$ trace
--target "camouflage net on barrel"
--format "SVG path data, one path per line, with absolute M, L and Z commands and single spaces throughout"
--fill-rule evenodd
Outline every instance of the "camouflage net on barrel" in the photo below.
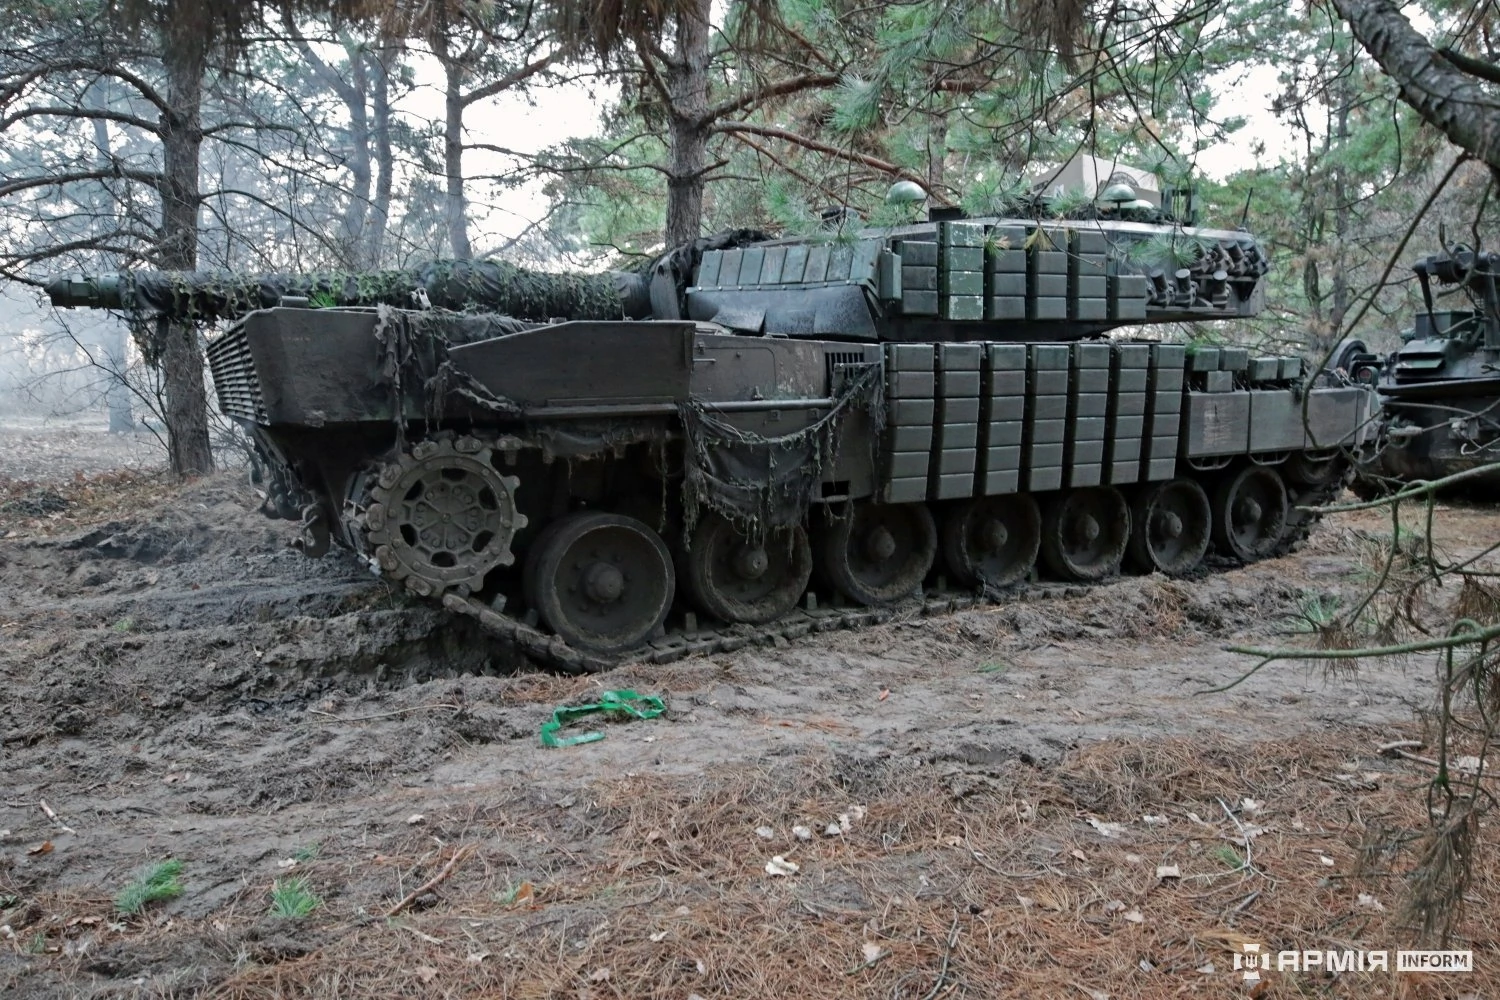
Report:
M 844 419 L 859 408 L 871 414 L 877 427 L 883 422 L 882 368 L 878 363 L 851 365 L 844 369 L 846 377 L 831 409 L 811 425 L 783 436 L 767 437 L 736 427 L 709 404 L 693 401 L 678 405 L 686 443 L 683 495 L 685 530 L 691 533 L 701 508 L 712 510 L 740 526 L 749 538 L 759 542 L 769 530 L 800 522 L 812 504 L 825 470 L 838 462 Z
M 228 272 L 133 272 L 119 275 L 117 283 L 101 295 L 99 305 L 130 310 L 139 314 L 200 322 L 234 319 L 255 310 L 277 306 L 285 299 L 304 299 L 314 308 L 388 305 L 399 308 L 433 307 L 438 309 L 494 312 L 533 321 L 622 319 L 626 317 L 626 295 L 636 276 L 605 273 L 550 273 L 531 270 L 498 260 L 438 260 L 410 269 L 365 272 L 241 275 Z

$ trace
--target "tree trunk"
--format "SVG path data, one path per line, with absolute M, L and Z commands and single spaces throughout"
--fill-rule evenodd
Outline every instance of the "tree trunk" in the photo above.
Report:
M 1303 293 L 1308 305 L 1308 336 L 1315 348 L 1326 340 L 1328 331 L 1325 319 L 1319 255 L 1324 243 L 1326 209 L 1322 197 L 1322 186 L 1317 177 L 1319 164 L 1329 156 L 1329 138 L 1325 135 L 1320 151 L 1314 152 L 1309 132 L 1309 139 L 1301 187 L 1301 216 L 1305 221 L 1302 243 L 1304 259 L 1302 277 Z
M 108 433 L 130 433 L 135 427 L 131 404 L 131 392 L 125 380 L 128 366 L 128 345 L 126 327 L 111 317 L 109 322 L 101 325 L 100 345 L 103 363 L 108 370 L 105 397 L 108 414 Z
M 344 100 L 350 116 L 349 133 L 350 150 L 348 160 L 352 184 L 342 223 L 341 243 L 352 267 L 358 271 L 371 263 L 364 258 L 364 237 L 371 200 L 372 177 L 370 147 L 372 137 L 367 108 L 367 93 L 366 54 L 362 45 L 346 43 L 345 47 L 350 68 L 350 80 Z
M 680 14 L 677 21 L 675 51 L 666 71 L 666 86 L 670 96 L 669 125 L 668 195 L 665 239 L 668 247 L 678 246 L 697 238 L 701 233 L 708 136 L 712 123 L 706 120 L 708 108 L 708 80 L 711 0 L 696 0 L 694 9 Z
M 201 109 L 203 79 L 206 67 L 207 40 L 185 28 L 171 29 L 189 18 L 175 18 L 169 22 L 164 60 L 167 77 L 166 110 L 161 113 L 160 127 L 163 146 L 162 213 L 161 239 L 156 256 L 163 269 L 194 270 L 197 264 L 200 153 L 202 140 Z M 158 325 L 157 362 L 162 368 L 170 469 L 178 477 L 209 473 L 214 467 L 207 426 L 207 405 L 203 360 L 198 328 L 192 323 L 164 323 Z
M 111 318 L 98 326 L 100 333 L 100 349 L 106 374 L 105 398 L 108 414 L 108 433 L 130 433 L 134 428 L 130 390 L 125 381 L 128 359 L 128 343 L 125 326 Z M 112 149 L 107 124 L 103 118 L 94 118 L 92 124 L 96 154 L 96 164 L 101 172 L 109 168 L 113 161 Z M 108 110 L 108 101 L 102 83 L 88 89 L 89 105 L 99 110 Z M 105 214 L 101 205 L 100 214 Z
M 370 55 L 372 75 L 372 128 L 378 174 L 374 200 L 366 233 L 365 256 L 371 267 L 378 267 L 383 255 L 383 247 L 391 203 L 394 166 L 389 89 L 389 75 L 394 52 L 383 48 Z
M 452 256 L 461 259 L 472 258 L 472 250 L 467 225 L 465 187 L 462 164 L 464 103 L 463 96 L 464 71 L 458 60 L 449 57 L 446 40 L 435 38 L 433 48 L 445 72 L 445 122 L 444 135 L 445 213 Z
M 1347 153 L 1350 106 L 1354 99 L 1347 75 L 1341 75 L 1334 81 L 1333 98 L 1337 102 L 1333 149 L 1337 150 L 1332 169 L 1332 209 L 1334 213 L 1334 244 L 1331 264 L 1332 268 L 1331 306 L 1329 316 L 1329 337 L 1333 339 L 1343 336 L 1343 325 L 1350 307 L 1350 293 L 1348 275 L 1349 262 L 1347 244 L 1350 232 L 1350 217 L 1352 209 L 1347 174 L 1341 158 Z
M 944 107 L 930 119 L 927 140 L 928 166 L 928 189 L 934 190 L 942 187 L 945 183 L 945 173 L 948 131 L 947 113 L 952 109 Z

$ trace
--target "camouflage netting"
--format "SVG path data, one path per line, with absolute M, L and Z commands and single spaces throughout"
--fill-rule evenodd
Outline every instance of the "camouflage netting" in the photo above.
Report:
M 528 320 L 561 318 L 577 320 L 639 318 L 640 308 L 626 309 L 635 281 L 629 276 L 608 272 L 600 274 L 539 272 L 494 260 L 490 261 L 436 261 L 417 269 L 418 282 L 434 307 L 453 309 L 477 307 Z
M 382 372 L 390 388 L 399 439 L 404 440 L 410 407 L 415 402 L 426 421 L 433 425 L 447 417 L 453 405 L 511 417 L 521 412 L 516 404 L 495 395 L 473 377 L 455 367 L 448 356 L 449 348 L 535 328 L 536 324 L 497 315 L 403 310 L 380 304 L 374 334 L 380 345 Z
M 410 309 L 436 308 L 457 311 L 492 312 L 532 321 L 677 318 L 682 295 L 703 253 L 765 241 L 768 235 L 757 230 L 739 229 L 704 237 L 625 270 L 597 273 L 536 271 L 499 260 L 434 260 L 412 268 L 365 272 L 331 271 L 303 273 L 167 272 L 142 271 L 58 277 L 46 286 L 54 306 L 122 309 L 141 320 L 208 322 L 237 319 L 252 311 L 279 306 L 284 299 L 301 299 L 314 308 L 387 306 Z M 662 300 L 652 304 L 651 277 L 660 274 L 670 279 L 655 292 Z
M 678 405 L 686 441 L 683 495 L 686 528 L 690 533 L 701 508 L 713 510 L 740 526 L 752 540 L 762 539 L 767 531 L 801 521 L 813 502 L 825 469 L 837 463 L 841 443 L 843 422 L 850 413 L 862 408 L 873 416 L 878 427 L 883 420 L 882 368 L 879 364 L 850 365 L 832 408 L 812 425 L 778 437 L 764 437 L 736 427 L 707 404 L 694 401 Z
M 433 307 L 442 309 L 494 312 L 527 320 L 601 320 L 643 317 L 649 310 L 640 276 L 618 272 L 557 274 L 526 269 L 501 261 L 436 260 L 408 270 L 245 275 L 228 272 L 129 272 L 97 278 L 60 279 L 47 287 L 55 305 L 118 308 L 149 316 L 203 322 L 234 319 L 258 309 L 276 306 L 285 298 L 304 299 L 314 307 L 390 305 L 399 308 Z

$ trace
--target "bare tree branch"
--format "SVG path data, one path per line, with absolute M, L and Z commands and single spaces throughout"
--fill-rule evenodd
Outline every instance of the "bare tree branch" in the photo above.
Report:
M 79 119 L 111 121 L 139 128 L 156 135 L 159 130 L 159 123 L 146 120 L 133 115 L 107 110 L 57 106 L 39 106 L 23 109 L 0 118 L 0 131 L 4 131 L 21 121 L 38 117 L 55 117 Z
M 470 91 L 462 97 L 461 102 L 464 108 L 515 87 L 560 61 L 560 55 L 554 52 L 528 63 Z
M 6 196 L 30 189 L 52 186 L 60 186 L 71 183 L 83 181 L 122 178 L 158 186 L 162 181 L 162 176 L 159 172 L 120 167 L 108 170 L 77 171 L 66 173 L 20 178 L 0 183 L 0 197 Z

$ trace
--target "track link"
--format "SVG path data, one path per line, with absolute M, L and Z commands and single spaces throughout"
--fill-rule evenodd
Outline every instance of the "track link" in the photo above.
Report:
M 997 602 L 974 595 L 944 593 L 912 597 L 896 603 L 875 608 L 868 607 L 799 609 L 763 626 L 729 625 L 688 631 L 677 628 L 627 653 L 609 658 L 580 651 L 536 627 L 497 612 L 475 598 L 448 593 L 442 601 L 448 610 L 474 618 L 485 631 L 513 644 L 531 658 L 568 673 L 595 673 L 629 662 L 665 664 L 693 655 L 723 653 L 750 647 L 774 645 L 778 640 L 790 642 L 818 632 L 859 629 L 896 620 L 936 616 Z M 1007 595 L 1024 600 L 1045 596 L 1066 596 L 1068 592 L 1087 592 L 1081 585 L 1043 584 Z

